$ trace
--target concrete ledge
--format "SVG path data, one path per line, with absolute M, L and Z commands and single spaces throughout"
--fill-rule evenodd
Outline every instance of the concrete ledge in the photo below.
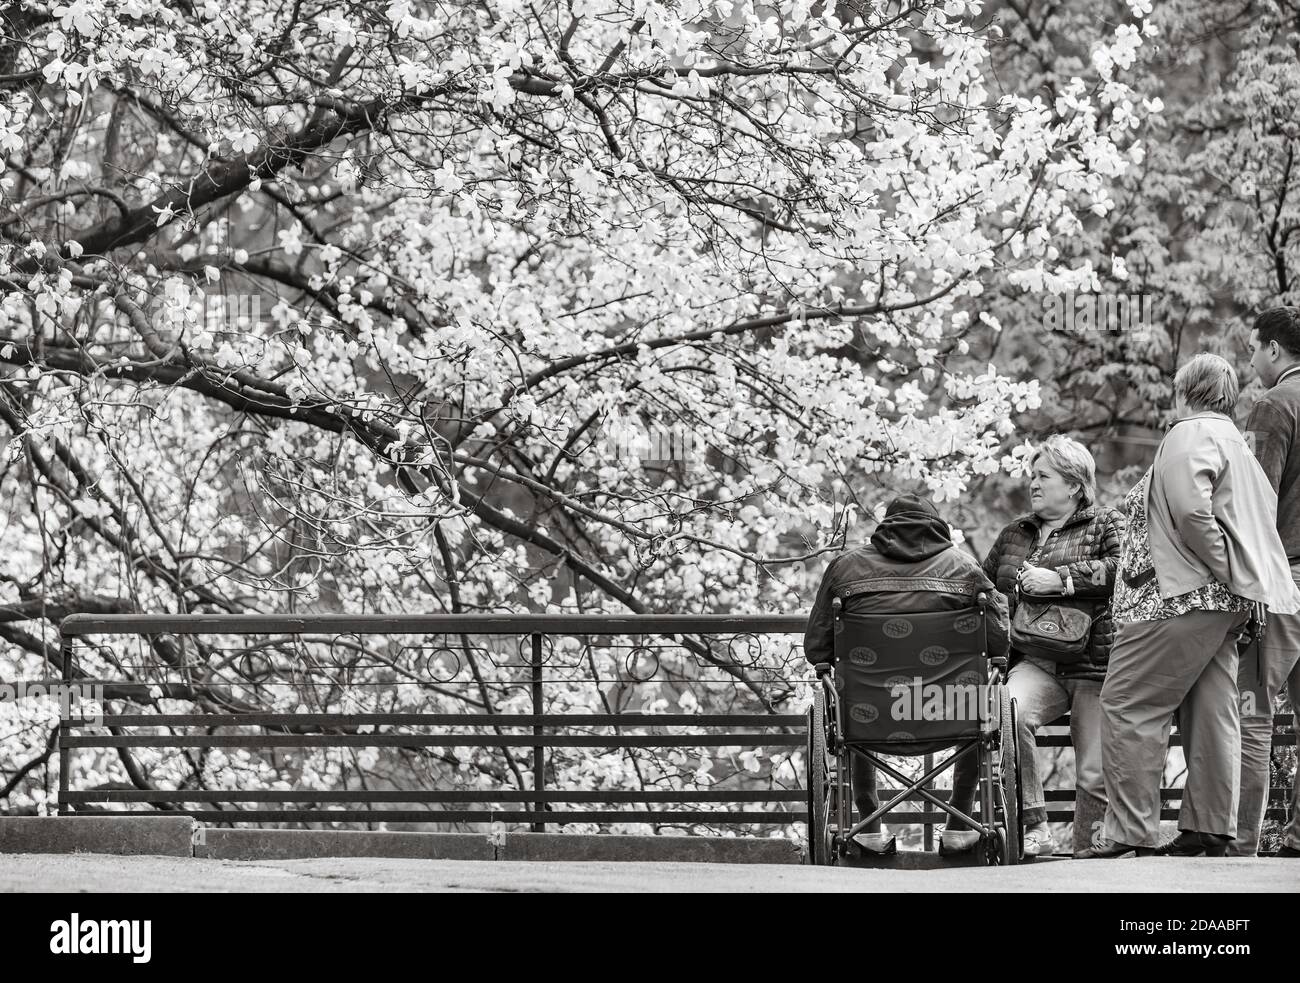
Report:
M 792 841 L 749 837 L 743 838 L 665 836 L 641 835 L 515 833 L 505 835 L 503 844 L 498 847 L 496 859 L 514 861 L 640 861 L 757 864 L 800 864 L 800 848 Z
M 80 853 L 182 857 L 238 861 L 264 861 L 329 858 L 374 858 L 456 860 L 685 862 L 719 864 L 799 864 L 802 858 L 798 845 L 784 839 L 530 833 L 486 834 L 308 830 L 212 829 L 195 823 L 187 816 L 143 815 L 136 817 L 0 817 L 0 854 L 57 854 Z
M 192 834 L 194 823 L 188 816 L 163 816 L 149 815 L 137 817 L 0 817 L 0 853 L 45 854 L 84 853 L 111 854 L 138 854 L 192 857 Z
M 480 834 L 356 831 L 229 829 L 201 829 L 195 832 L 193 851 L 194 857 L 227 860 L 270 860 L 356 857 L 452 860 L 494 860 L 496 851 L 486 835 Z
M 882 858 L 859 854 L 842 859 L 838 866 L 850 868 L 885 870 L 944 870 L 958 868 L 983 866 L 977 852 L 972 850 L 960 854 L 941 856 L 935 851 L 911 850 L 900 850 L 895 856 Z M 1022 861 L 1022 865 L 1046 864 L 1069 857 L 1041 856 L 1036 858 L 1029 857 Z

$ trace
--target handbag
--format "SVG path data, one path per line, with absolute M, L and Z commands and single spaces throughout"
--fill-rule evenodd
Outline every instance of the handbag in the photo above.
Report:
M 1057 663 L 1071 663 L 1081 661 L 1087 652 L 1095 619 L 1093 602 L 1068 599 L 1056 596 L 1026 595 L 1017 585 L 1016 592 L 1017 605 L 1011 622 L 1011 643 L 1014 648 L 1028 655 L 1032 655 Z

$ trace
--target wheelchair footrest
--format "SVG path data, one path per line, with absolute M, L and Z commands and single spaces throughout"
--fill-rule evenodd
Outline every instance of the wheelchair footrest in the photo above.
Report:
M 891 856 L 864 855 L 862 851 L 852 850 L 848 856 L 839 859 L 838 866 L 865 869 L 888 869 L 931 870 L 983 866 L 978 849 L 959 854 L 941 857 L 935 851 L 901 850 Z

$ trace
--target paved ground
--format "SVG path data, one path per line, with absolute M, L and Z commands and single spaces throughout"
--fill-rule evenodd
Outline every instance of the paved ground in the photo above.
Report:
M 1010 891 L 1159 892 L 1300 892 L 1300 861 L 1277 860 L 1135 859 L 1112 861 L 1053 861 L 1003 869 L 893 870 L 856 870 L 767 865 L 644 863 L 588 863 L 448 861 L 356 858 L 242 862 L 163 857 L 78 854 L 74 855 L 0 855 L 0 892 L 251 891 L 255 892 L 408 891 L 782 892 L 1006 892 Z

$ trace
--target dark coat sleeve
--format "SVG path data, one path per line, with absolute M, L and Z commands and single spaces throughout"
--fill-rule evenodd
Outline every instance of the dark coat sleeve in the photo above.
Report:
M 804 649 L 807 660 L 813 664 L 833 662 L 833 650 L 834 630 L 832 604 L 833 596 L 832 591 L 838 558 L 829 563 L 823 575 L 816 599 L 810 612 L 804 639 Z
M 1097 545 L 1097 557 L 1078 560 L 1064 565 L 1064 569 L 1071 579 L 1074 587 L 1074 596 L 1085 598 L 1108 598 L 1113 590 L 1119 562 L 1124 518 L 1114 510 L 1107 510 L 1101 519 L 1101 533 Z
M 979 570 L 977 580 L 979 589 L 987 593 L 989 598 L 987 632 L 988 656 L 993 657 L 1008 655 L 1010 646 L 1009 629 L 1009 607 L 1007 597 L 998 590 L 986 573 Z
M 1009 606 L 1006 596 L 994 588 L 992 592 L 992 615 L 989 622 L 988 632 L 989 656 L 1006 656 L 1010 649 L 1009 620 Z
M 1009 651 L 1009 629 L 1010 617 L 1013 612 L 1010 598 L 999 589 L 999 572 L 1004 560 L 1010 538 L 1011 527 L 1006 527 L 999 533 L 981 565 L 982 573 L 995 597 L 994 605 L 1001 613 L 1001 636 L 990 621 L 989 639 L 991 655 L 1003 655 Z
M 1288 454 L 1294 442 L 1293 426 L 1291 420 L 1266 398 L 1261 398 L 1252 408 L 1245 428 L 1250 437 L 1254 453 L 1275 493 L 1280 493 L 1282 476 L 1285 470 Z

